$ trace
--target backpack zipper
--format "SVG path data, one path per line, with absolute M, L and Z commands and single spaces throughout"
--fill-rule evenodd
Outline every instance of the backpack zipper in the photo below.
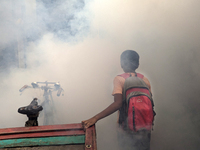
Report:
M 134 106 L 132 107 L 133 119 L 133 127 L 134 131 L 136 131 L 135 124 L 135 113 Z

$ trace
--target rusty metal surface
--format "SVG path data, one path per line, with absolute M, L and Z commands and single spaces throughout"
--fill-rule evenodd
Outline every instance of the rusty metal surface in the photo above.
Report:
M 56 146 L 48 146 L 34 147 L 28 147 L 14 148 L 4 148 L 1 150 L 83 150 L 85 149 L 85 145 L 83 144 L 79 145 L 70 145 Z
M 5 141 L 8 145 L 2 143 L 6 146 L 2 146 L 2 149 L 7 150 L 30 150 L 28 149 L 37 150 L 67 150 L 82 150 L 80 149 L 87 150 L 97 150 L 96 135 L 95 125 L 89 128 L 84 131 L 84 130 L 81 124 L 67 124 L 63 125 L 50 125 L 46 126 L 30 127 L 22 127 L 14 128 L 0 129 L 0 137 L 2 137 L 2 142 Z M 36 144 L 30 145 L 31 139 L 33 139 L 33 137 L 36 141 L 39 137 L 39 139 L 44 139 L 48 138 L 53 140 L 48 141 L 49 143 L 50 144 L 45 144 L 39 145 L 41 144 Z M 73 138 L 67 139 L 71 136 L 84 136 L 84 140 L 83 141 L 75 144 L 75 142 L 70 143 L 69 141 Z M 11 141 L 16 140 L 16 142 L 23 139 L 27 139 L 29 141 L 25 141 L 24 144 L 20 145 L 12 146 L 14 148 L 10 148 L 9 144 L 13 144 L 8 142 Z M 63 139 L 59 139 L 55 144 L 55 140 L 52 139 L 54 138 L 59 138 L 58 135 L 66 137 Z M 64 143 L 59 144 L 59 143 L 64 141 L 66 142 L 66 139 L 68 143 Z
M 67 130 L 83 130 L 83 128 L 81 124 L 79 123 L 75 124 L 70 124 L 54 125 L 39 126 L 31 127 L 24 127 L 8 128 L 0 129 L 0 135 L 9 134 L 24 133 L 38 132 L 43 131 L 52 131 Z
M 86 129 L 85 138 L 85 150 L 97 150 L 96 138 L 96 134 L 95 125 L 91 126 L 91 127 Z
M 85 133 L 83 129 L 81 124 L 65 124 L 61 125 L 49 125 L 45 126 L 27 127 L 9 128 L 4 129 L 0 129 L 0 140 L 11 139 L 25 138 L 38 137 L 45 137 L 62 136 L 79 135 L 84 135 Z
M 30 138 L 14 139 L 4 140 L 0 140 L 0 148 L 21 147 L 25 147 L 42 146 L 48 146 L 53 145 L 51 146 L 58 145 L 63 145 L 80 144 L 84 144 L 85 142 L 85 135 L 81 135 L 77 136 L 60 136 L 52 137 Z
M 52 131 L 54 132 L 50 131 L 42 132 L 29 133 L 9 134 L 0 135 L 0 140 L 10 139 L 25 138 L 38 137 L 42 137 L 63 136 L 78 135 L 83 135 L 85 134 L 83 130 L 65 130 L 61 131 Z

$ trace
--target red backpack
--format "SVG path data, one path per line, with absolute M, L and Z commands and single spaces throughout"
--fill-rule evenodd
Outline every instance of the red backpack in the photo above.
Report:
M 119 75 L 124 78 L 125 78 L 125 80 L 123 92 L 123 106 L 120 108 L 119 123 L 125 130 L 129 130 L 137 132 L 139 130 L 145 129 L 147 130 L 151 130 L 152 128 L 153 123 L 155 114 L 154 109 L 153 110 L 154 105 L 151 92 L 150 92 L 148 87 L 144 81 L 143 80 L 144 75 L 135 72 L 135 76 L 131 76 L 131 74 L 126 73 Z

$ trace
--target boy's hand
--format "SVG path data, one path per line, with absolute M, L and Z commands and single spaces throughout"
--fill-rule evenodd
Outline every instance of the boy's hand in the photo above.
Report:
M 84 130 L 95 124 L 97 121 L 97 120 L 94 116 L 93 118 L 83 121 L 82 122 L 82 123 Z

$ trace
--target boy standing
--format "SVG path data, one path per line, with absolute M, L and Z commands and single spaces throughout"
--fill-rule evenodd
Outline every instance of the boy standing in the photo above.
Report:
M 128 132 L 123 129 L 124 128 L 119 128 L 118 136 L 119 142 L 120 147 L 124 150 L 149 150 L 150 148 L 150 131 L 146 130 L 145 129 L 140 131 L 134 132 Z M 125 78 L 121 76 L 116 76 L 114 79 L 114 87 L 112 95 L 114 96 L 114 102 L 101 112 L 89 119 L 82 122 L 84 128 L 87 128 L 94 124 L 99 120 L 113 113 L 121 108 L 122 108 L 123 102 L 123 91 L 125 80 Z M 139 64 L 139 57 L 138 53 L 132 50 L 125 50 L 121 55 L 121 66 L 125 73 L 125 75 L 131 76 L 135 76 L 136 74 L 135 70 L 138 68 Z M 150 93 L 151 92 L 151 88 L 149 80 L 147 78 L 140 74 L 141 77 L 149 89 Z

